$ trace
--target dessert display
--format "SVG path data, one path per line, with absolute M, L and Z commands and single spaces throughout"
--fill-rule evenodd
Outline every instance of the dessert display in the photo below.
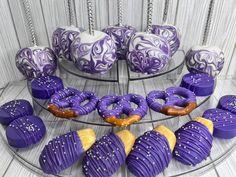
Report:
M 44 173 L 49 174 L 57 174 L 69 167 L 75 163 L 80 159 L 81 159 L 85 152 L 86 151 L 90 148 L 95 141 L 96 140 L 96 136 L 94 130 L 87 128 L 88 129 L 84 129 L 76 131 L 71 131 L 63 135 L 61 135 L 53 139 L 45 146 L 40 155 L 39 160 L 40 165 Z
M 165 25 L 152 25 L 151 32 L 156 35 L 161 37 L 167 40 L 170 46 L 171 54 L 172 57 L 174 54 L 178 49 L 180 45 L 180 34 L 179 30 L 176 26 L 164 24 Z
M 48 99 L 56 92 L 64 88 L 63 82 L 62 82 L 61 78 L 60 78 L 56 76 L 43 76 L 35 79 L 31 82 L 32 96 L 39 99 Z
M 75 65 L 79 70 L 92 74 L 99 73 L 103 74 L 110 70 L 117 59 L 116 54 L 116 46 L 113 40 L 110 36 L 105 33 L 100 31 L 94 30 L 94 22 L 92 4 L 91 0 L 87 0 L 87 5 L 89 24 L 89 30 L 87 30 L 83 32 L 75 39 L 71 45 L 71 48 L 70 48 L 73 61 Z
M 159 91 L 155 90 L 150 92 L 147 96 L 146 98 L 149 108 L 157 112 L 159 112 L 168 115 L 176 116 L 180 116 L 188 114 L 197 107 L 196 98 L 195 94 L 189 90 L 185 88 L 181 87 L 170 87 L 163 91 Z M 155 100 L 158 99 L 164 100 L 164 105 Z
M 71 53 L 70 51 L 70 47 L 72 43 L 75 39 L 81 33 L 80 29 L 72 25 L 71 26 L 59 27 L 53 32 L 52 39 L 52 44 L 53 50 L 54 50 L 57 57 L 60 57 L 66 59 L 70 61 L 72 61 Z
M 58 117 L 65 118 L 71 118 L 83 115 L 86 115 L 96 109 L 96 104 L 97 106 L 98 99 L 94 92 L 87 91 L 81 92 L 80 90 L 73 88 L 66 88 L 61 90 L 60 90 L 51 96 L 50 101 L 49 99 L 48 109 L 51 113 Z M 81 105 L 81 103 L 85 101 L 88 100 L 87 104 Z
M 188 72 L 197 73 L 206 73 L 214 77 L 218 75 L 222 69 L 224 65 L 224 54 L 221 49 L 217 48 L 219 47 L 209 46 L 194 46 L 188 51 L 185 57 L 187 69 L 190 71 Z
M 103 29 L 102 31 L 108 34 L 114 41 L 117 49 L 116 52 L 117 58 L 121 60 L 124 59 L 126 59 L 126 55 L 128 50 L 128 43 L 130 39 L 134 34 L 134 33 L 138 31 L 133 27 L 128 25 L 122 25 L 123 17 L 123 0 L 118 0 L 118 25 L 113 26 L 109 26 Z
M 215 81 L 214 83 L 214 78 L 205 73 L 188 73 L 183 76 L 182 79 L 180 86 L 186 88 L 195 93 L 196 96 L 206 96 L 211 95 L 214 91 Z
M 131 70 L 131 71 L 141 73 L 154 74 L 159 72 L 163 70 L 167 65 L 168 64 L 171 57 L 171 52 L 170 45 L 166 39 L 156 35 L 152 34 L 151 33 L 152 19 L 153 3 L 152 1 L 148 1 L 148 10 L 147 12 L 148 16 L 147 31 L 145 32 L 138 32 L 133 35 L 130 40 L 128 47 L 127 58 L 128 64 Z
M 37 143 L 43 138 L 46 132 L 46 128 L 43 122 L 40 117 L 34 116 L 25 116 L 21 117 L 12 121 L 6 129 L 6 135 L 9 145 L 14 147 L 17 148 L 25 148 Z
M 116 133 L 111 133 L 102 137 L 102 138 L 95 142 L 93 146 L 87 151 L 82 163 L 83 168 L 83 172 L 86 177 L 109 177 L 113 175 L 120 167 L 120 166 L 124 164 L 127 156 L 131 150 L 135 141 L 135 137 L 130 131 L 126 130 L 123 130 Z
M 214 126 L 213 136 L 219 138 L 227 139 L 234 138 L 236 135 L 236 115 L 228 111 L 216 108 L 212 108 L 214 109 L 210 109 L 206 110 L 203 114 L 203 117 L 212 121 Z
M 218 103 L 217 108 L 221 109 L 226 110 L 234 114 L 236 114 L 236 96 L 234 95 L 226 95 L 222 97 L 221 97 Z
M 160 125 L 154 129 L 145 133 L 138 138 L 136 140 L 132 150 L 128 156 L 126 162 L 128 169 L 137 177 L 148 177 L 155 176 L 164 171 L 165 168 L 167 168 L 169 163 L 170 163 L 172 156 L 172 152 L 174 148 L 176 142 L 176 138 L 173 132 L 164 126 Z
M 176 160 L 186 165 L 189 165 L 194 166 L 198 164 L 204 160 L 209 156 L 211 151 L 212 145 L 213 135 L 212 137 L 213 129 L 213 124 L 211 120 L 199 117 L 192 121 L 188 122 L 180 128 L 175 132 L 176 138 L 177 139 L 175 149 L 174 147 L 173 155 Z
M 4 104 L 0 107 L 0 123 L 4 125 L 8 125 L 14 120 L 24 116 L 29 116 L 33 115 L 33 109 L 31 105 L 27 100 L 21 99 L 16 99 L 18 100 L 13 100 Z
M 127 94 L 129 95 L 121 96 L 117 96 L 111 95 L 105 96 L 100 99 L 98 103 L 97 108 L 99 114 L 104 120 L 105 121 L 113 125 L 118 126 L 128 126 L 142 119 L 147 113 L 148 107 L 146 101 L 142 96 L 135 94 Z M 130 102 L 131 104 L 131 102 L 137 105 L 137 108 L 135 109 L 132 108 Z M 118 117 L 122 115 L 120 114 L 124 114 L 128 116 L 127 118 L 120 118 Z M 114 105 L 112 109 L 108 109 L 109 105 Z

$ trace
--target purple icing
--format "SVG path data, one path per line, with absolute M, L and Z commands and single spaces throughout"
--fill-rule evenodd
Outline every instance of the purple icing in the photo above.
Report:
M 206 73 L 214 77 L 218 75 L 222 69 L 224 64 L 224 54 L 220 49 L 211 47 L 203 46 L 197 46 L 197 47 L 190 49 L 187 53 L 185 57 L 187 69 L 190 71 L 188 72 L 197 73 Z
M 177 140 L 173 153 L 173 155 L 175 159 L 186 165 L 192 165 L 194 166 L 199 163 L 206 159 L 210 154 L 212 143 L 213 138 L 207 127 L 201 123 L 200 123 L 196 121 L 190 121 L 177 130 L 175 133 Z
M 83 173 L 84 173 L 86 177 L 109 177 L 113 175 L 120 167 L 121 165 L 125 163 L 126 156 L 123 142 L 121 140 L 118 136 L 112 133 L 108 135 L 103 136 L 100 140 L 96 141 L 94 145 L 87 151 L 82 163 L 83 167 Z
M 71 108 L 69 109 L 75 111 L 76 115 L 86 115 L 96 109 L 96 104 L 97 106 L 98 99 L 94 92 L 86 91 L 82 92 L 79 90 L 72 88 L 66 88 L 64 89 L 59 91 L 54 94 L 51 98 L 49 102 L 49 104 L 54 104 L 60 108 Z M 86 104 L 82 105 L 80 104 L 87 100 L 89 101 Z
M 209 109 L 204 112 L 202 117 L 209 119 L 213 122 L 214 126 L 213 136 L 220 138 L 228 139 L 232 138 L 236 136 L 236 115 L 230 112 L 215 108 L 217 109 Z
M 132 71 L 137 72 L 143 73 L 152 74 L 159 72 L 165 68 L 169 62 L 170 58 L 170 48 L 169 44 L 166 40 L 162 38 L 152 34 L 142 33 L 137 33 L 130 39 L 127 56 L 128 63 Z
M 4 125 L 8 125 L 13 121 L 18 118 L 25 116 L 28 116 L 33 115 L 33 109 L 31 105 L 27 100 L 20 99 L 18 100 L 14 100 L 6 103 L 0 107 L 0 123 Z
M 132 150 L 128 156 L 126 160 L 126 163 L 128 168 L 135 176 L 140 177 L 153 177 L 164 171 L 165 167 L 166 169 L 168 165 L 169 164 L 172 157 L 171 151 L 167 140 L 164 136 L 159 133 L 155 131 L 148 131 L 141 136 L 136 140 Z
M 72 165 L 81 158 L 84 153 L 84 150 L 81 143 L 80 139 L 76 131 L 72 131 L 62 135 L 61 135 L 51 140 L 44 148 L 40 155 L 39 160 L 40 165 L 43 171 L 48 174 L 57 174 L 64 170 Z
M 149 107 L 153 110 L 157 112 L 158 112 L 162 111 L 160 110 L 166 107 L 173 106 L 185 107 L 189 104 L 187 103 L 196 102 L 196 97 L 194 93 L 187 89 L 182 87 L 170 87 L 165 90 L 167 91 L 157 91 L 155 90 L 150 92 L 147 96 L 146 100 Z M 158 99 L 164 100 L 164 104 L 161 104 L 155 100 Z
M 75 39 L 71 46 L 71 54 L 74 63 L 77 68 L 82 71 L 93 74 L 96 73 L 105 73 L 112 68 L 112 66 L 117 59 L 116 56 L 116 47 L 114 41 L 105 33 L 94 31 L 94 36 L 89 35 L 87 31 L 84 32 L 80 34 L 78 38 Z M 92 38 L 89 42 L 89 37 Z
M 70 47 L 75 38 L 77 38 L 78 37 L 80 33 L 80 29 L 72 26 L 67 26 L 69 27 L 60 27 L 56 29 L 53 33 L 53 40 L 52 45 L 56 55 L 59 57 L 63 57 L 66 59 L 71 61 L 72 59 L 70 53 Z
M 57 59 L 52 49 L 45 47 L 33 46 L 35 47 L 22 48 L 24 49 L 19 50 L 17 54 L 16 55 L 16 65 L 20 72 L 29 80 L 42 76 L 51 75 L 55 72 L 57 65 Z
M 180 85 L 180 86 L 188 89 L 195 93 L 196 96 L 207 96 L 212 94 L 214 90 L 214 79 L 213 77 L 208 75 L 209 74 L 201 73 L 196 74 L 192 73 L 188 73 L 183 76 L 182 81 Z
M 33 80 L 31 84 L 32 92 L 32 96 L 39 99 L 48 99 L 56 92 L 64 88 L 63 82 L 62 81 L 59 77 L 55 76 L 44 76 L 37 78 Z
M 9 145 L 10 145 L 16 148 L 25 148 L 37 143 L 42 139 L 46 132 L 46 128 L 43 122 L 40 117 L 34 116 L 26 116 L 16 119 L 12 122 L 9 125 L 6 129 L 6 135 Z
M 236 95 L 226 95 L 222 97 L 221 97 L 217 106 L 217 108 L 221 109 L 226 110 L 233 113 L 234 114 L 236 114 Z
M 125 114 L 128 116 L 135 115 L 139 115 L 140 117 L 144 117 L 147 113 L 148 107 L 146 101 L 142 96 L 135 94 L 127 94 L 129 95 L 121 96 L 112 96 L 110 95 L 102 97 L 99 101 L 97 106 L 98 112 L 101 117 L 106 118 L 112 116 L 114 116 L 118 118 L 121 114 Z M 130 103 L 132 102 L 135 103 L 137 106 L 137 108 L 132 108 Z M 113 104 L 116 104 L 111 108 L 113 109 L 108 109 L 109 106 Z
M 121 59 L 126 59 L 126 55 L 128 50 L 128 43 L 130 39 L 134 34 L 134 33 L 138 31 L 133 27 L 125 25 L 126 26 L 120 26 L 116 25 L 118 26 L 110 26 L 104 29 L 103 28 L 103 32 L 107 33 L 114 41 L 116 45 L 117 48 L 116 52 L 118 59 L 123 60 Z
M 179 31 L 176 26 L 170 25 L 152 25 L 152 30 L 151 28 L 152 33 L 161 37 L 162 37 L 168 41 L 170 45 L 171 55 L 172 57 L 174 54 L 178 49 L 180 45 L 180 35 Z

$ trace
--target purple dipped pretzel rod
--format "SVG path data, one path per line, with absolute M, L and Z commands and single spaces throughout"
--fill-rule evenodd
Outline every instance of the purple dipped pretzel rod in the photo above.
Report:
M 98 99 L 94 92 L 84 91 L 86 92 L 81 92 L 80 90 L 72 88 L 66 88 L 64 89 L 59 91 L 54 94 L 49 101 L 48 110 L 54 114 L 55 116 L 65 118 L 77 117 L 79 115 L 86 115 L 96 109 L 96 107 Z M 90 100 L 83 106 L 80 104 L 86 100 Z M 66 109 L 67 107 L 68 109 L 63 111 L 63 109 Z
M 100 101 L 98 103 L 97 107 L 99 115 L 104 118 L 105 121 L 113 125 L 120 126 L 127 126 L 133 123 L 138 121 L 147 114 L 148 107 L 146 101 L 142 96 L 135 94 L 128 94 L 124 96 L 106 96 L 102 97 Z M 125 114 L 129 117 L 122 119 L 118 118 L 123 112 Z M 135 109 L 132 108 L 130 102 L 131 102 L 135 103 L 138 107 Z M 115 104 L 115 105 L 110 111 L 108 108 L 111 104 Z
M 160 112 L 167 115 L 179 116 L 180 115 L 185 115 L 189 113 L 194 109 L 195 109 L 197 105 L 196 102 L 196 97 L 194 93 L 189 90 L 185 88 L 179 87 L 170 87 L 165 90 L 167 91 L 157 91 L 155 90 L 150 92 L 146 98 L 148 106 L 153 110 L 157 112 Z M 165 101 L 164 105 L 159 103 L 155 99 L 161 99 Z M 182 107 L 180 108 L 175 108 L 177 107 Z

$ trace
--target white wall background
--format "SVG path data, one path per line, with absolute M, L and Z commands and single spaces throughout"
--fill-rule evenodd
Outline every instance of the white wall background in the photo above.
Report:
M 22 79 L 23 77 L 18 71 L 15 65 L 15 55 L 18 49 L 31 45 L 29 32 L 25 21 L 25 17 L 21 0 L 1 0 L 0 7 L 0 87 L 9 81 Z M 224 51 L 226 60 L 225 65 L 220 77 L 231 78 L 236 76 L 236 0 L 215 0 L 211 25 L 209 34 L 207 37 L 207 44 L 219 46 Z M 167 17 L 167 23 L 176 25 L 181 31 L 182 37 L 181 42 L 181 46 L 184 50 L 188 50 L 192 45 L 201 44 L 205 25 L 207 17 L 210 0 L 170 0 L 168 16 Z M 32 10 L 33 22 L 35 26 L 39 45 L 51 46 L 51 36 L 53 31 L 59 26 L 69 25 L 67 12 L 67 8 L 66 0 L 29 0 L 32 6 Z M 144 30 L 146 25 L 146 18 L 147 0 L 124 0 L 124 23 L 134 26 L 139 30 Z M 101 29 L 108 25 L 117 24 L 117 0 L 95 0 L 96 29 Z M 83 28 L 88 28 L 86 4 L 86 0 L 74 0 L 76 15 L 76 19 L 77 25 Z M 153 24 L 158 24 L 162 23 L 165 0 L 154 0 L 154 11 Z

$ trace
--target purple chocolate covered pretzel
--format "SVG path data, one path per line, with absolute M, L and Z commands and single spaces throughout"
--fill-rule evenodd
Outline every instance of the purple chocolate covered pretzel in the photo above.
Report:
M 214 108 L 216 109 L 210 109 L 206 110 L 203 114 L 203 117 L 208 119 L 212 121 L 214 125 L 214 127 L 213 136 L 220 138 L 227 139 L 228 139 L 232 138 L 236 136 L 236 115 L 228 111 L 220 109 Z
M 82 92 L 79 90 L 72 88 L 66 88 L 64 89 L 59 91 L 54 94 L 49 101 L 48 110 L 54 114 L 55 116 L 65 118 L 77 117 L 79 115 L 86 115 L 96 109 L 96 107 L 98 99 L 94 92 L 92 92 L 86 91 Z M 83 106 L 80 104 L 86 100 L 90 100 Z M 69 109 L 63 111 L 62 109 L 64 109 L 67 108 Z
M 217 108 L 221 109 L 226 110 L 233 113 L 234 114 L 236 114 L 236 95 L 226 95 L 222 97 L 221 97 L 218 103 Z
M 169 115 L 176 116 L 189 114 L 192 110 L 196 108 L 197 104 L 196 103 L 196 97 L 194 93 L 189 90 L 182 87 L 171 87 L 166 89 L 166 91 L 151 91 L 148 95 L 146 99 L 149 107 L 153 110 L 157 112 L 160 112 L 164 114 Z M 156 99 L 161 99 L 165 101 L 165 103 L 161 104 L 156 101 Z M 177 107 L 182 107 L 180 108 L 175 108 Z
M 4 104 L 0 107 L 0 123 L 4 125 L 8 125 L 13 121 L 18 118 L 25 116 L 28 116 L 33 115 L 33 109 L 31 105 L 27 100 L 20 99 L 18 100 L 13 100 Z
M 31 82 L 32 96 L 39 99 L 49 99 L 55 92 L 60 90 L 64 88 L 63 82 L 62 82 L 61 78 L 60 78 L 56 76 L 43 76 L 35 79 Z
M 214 78 L 205 73 L 198 73 L 196 74 L 192 73 L 188 73 L 183 76 L 182 81 L 180 86 L 186 88 L 195 93 L 196 96 L 207 96 L 212 94 L 214 90 Z
M 111 124 L 118 126 L 127 126 L 131 124 L 140 120 L 141 119 L 146 115 L 148 107 L 146 101 L 142 96 L 135 94 L 127 94 L 129 95 L 121 96 L 106 96 L 102 97 L 97 106 L 98 112 L 100 116 L 104 118 L 105 121 Z M 117 117 L 124 113 L 128 116 L 128 117 L 124 119 L 121 119 Z M 139 106 L 135 109 L 134 110 L 131 106 L 130 102 L 132 102 Z M 110 110 L 108 110 L 108 108 L 111 104 L 115 104 L 115 106 Z
M 212 143 L 213 138 L 211 132 L 210 132 L 208 127 L 202 123 L 197 121 L 190 121 L 177 130 L 175 133 L 177 140 L 176 145 L 173 152 L 173 157 L 174 155 L 175 159 L 186 165 L 193 165 L 193 166 L 201 162 L 209 156 L 211 151 Z M 202 117 L 201 119 L 205 121 Z

